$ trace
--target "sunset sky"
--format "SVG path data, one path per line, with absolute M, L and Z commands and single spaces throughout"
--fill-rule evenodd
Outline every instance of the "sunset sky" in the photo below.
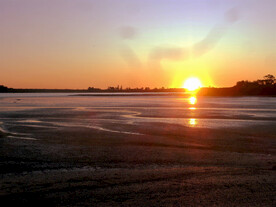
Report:
M 234 85 L 237 81 L 245 79 L 252 80 L 260 78 L 269 73 L 276 75 L 276 0 L 271 0 L 0 0 L 0 85 L 16 88 L 86 88 L 90 86 L 103 88 L 120 85 L 124 87 L 181 87 L 186 79 L 190 77 L 198 77 L 201 81 L 203 86 L 212 86 L 221 87 Z

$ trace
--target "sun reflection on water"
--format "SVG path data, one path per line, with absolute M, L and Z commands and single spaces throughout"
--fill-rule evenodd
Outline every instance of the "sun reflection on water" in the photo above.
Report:
M 189 103 L 193 105 L 196 104 L 197 100 L 198 99 L 194 96 L 191 96 L 189 99 Z
M 196 110 L 195 104 L 197 103 L 197 99 L 195 95 L 194 94 L 190 96 L 188 100 L 190 105 L 192 105 L 192 106 L 188 108 L 193 111 Z M 192 128 L 193 127 L 197 125 L 197 120 L 194 118 L 190 118 L 189 120 L 189 124 Z M 194 112 L 190 112 L 193 113 L 190 115 L 194 115 Z
M 189 120 L 189 125 L 191 126 L 195 126 L 197 123 L 196 119 L 192 118 L 190 119 Z
M 195 107 L 197 102 L 197 99 L 195 94 L 190 94 L 190 98 L 189 96 L 188 101 L 191 106 L 190 105 L 189 110 L 191 110 L 190 114 L 192 117 L 195 116 L 195 111 L 197 108 Z M 188 121 L 189 126 L 191 127 L 195 127 L 197 124 L 197 120 L 194 118 L 190 118 Z

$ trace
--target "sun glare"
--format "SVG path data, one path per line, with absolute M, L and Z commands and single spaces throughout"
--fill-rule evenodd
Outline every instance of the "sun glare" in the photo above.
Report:
M 195 96 L 193 96 L 189 98 L 189 103 L 193 105 L 196 104 L 197 100 Z
M 202 88 L 202 85 L 199 79 L 197 78 L 190 78 L 186 80 L 183 85 L 183 88 L 187 89 L 189 91 L 193 91 L 198 90 L 201 86 Z

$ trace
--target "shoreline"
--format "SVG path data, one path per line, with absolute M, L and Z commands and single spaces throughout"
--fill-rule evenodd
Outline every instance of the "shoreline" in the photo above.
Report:
M 81 92 L 68 91 L 64 92 L 65 91 L 55 92 L 50 91 L 48 92 L 39 92 L 33 91 L 35 92 L 0 92 L 0 96 L 6 94 L 70 94 L 67 96 L 119 96 L 169 96 L 187 96 L 206 97 L 210 97 L 214 98 L 219 97 L 226 97 L 224 98 L 233 97 L 276 97 L 276 95 L 242 95 L 222 94 L 224 95 L 216 94 L 205 94 L 207 95 L 190 92 L 129 92 L 112 92 L 108 91 L 96 92 L 85 92 L 87 91 Z

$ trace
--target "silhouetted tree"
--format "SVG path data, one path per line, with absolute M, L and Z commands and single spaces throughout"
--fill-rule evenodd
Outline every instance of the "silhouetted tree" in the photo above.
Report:
M 238 81 L 235 86 L 234 88 L 236 96 L 237 95 L 275 95 L 276 93 L 276 81 L 274 76 L 270 74 L 263 76 L 263 79 L 259 79 L 255 81 L 249 82 L 251 81 Z
M 266 85 L 273 85 L 275 82 L 275 77 L 273 75 L 269 74 L 265 76 L 264 75 L 264 80 Z
M 0 92 L 7 92 L 8 91 L 8 87 L 4 86 L 5 85 L 0 85 Z
M 100 92 L 102 90 L 99 88 L 89 87 L 88 90 L 90 92 Z

